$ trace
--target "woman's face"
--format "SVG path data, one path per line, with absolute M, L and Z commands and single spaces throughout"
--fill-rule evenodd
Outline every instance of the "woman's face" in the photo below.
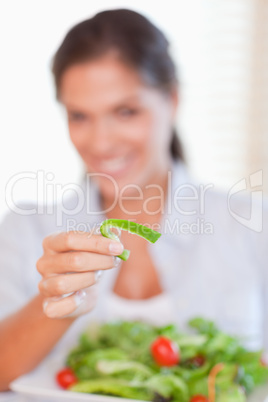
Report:
M 113 199 L 116 189 L 123 192 L 124 196 L 133 194 L 137 195 L 137 190 L 132 185 L 139 186 L 142 191 L 147 184 L 156 184 L 166 175 L 171 159 L 169 148 L 171 139 L 171 134 L 177 102 L 176 95 L 171 96 L 165 95 L 160 91 L 145 85 L 136 71 L 125 64 L 114 56 L 108 55 L 99 59 L 75 65 L 66 70 L 62 77 L 60 92 L 60 99 L 67 111 L 69 129 L 71 140 L 82 158 L 89 173 L 97 173 L 96 177 L 102 196 L 107 199 Z

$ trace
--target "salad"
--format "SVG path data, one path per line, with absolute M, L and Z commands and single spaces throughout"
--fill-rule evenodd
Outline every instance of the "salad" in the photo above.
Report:
M 71 391 L 116 396 L 144 401 L 163 402 L 243 402 L 253 389 L 268 380 L 268 369 L 262 360 L 262 351 L 253 352 L 246 350 L 237 338 L 229 336 L 217 329 L 213 322 L 200 318 L 196 318 L 189 321 L 189 326 L 192 330 L 191 334 L 184 334 L 179 332 L 175 325 L 157 327 L 141 322 L 113 322 L 100 325 L 92 324 L 86 332 L 81 335 L 79 345 L 69 353 L 66 362 L 66 368 L 57 374 L 57 381 L 62 387 Z

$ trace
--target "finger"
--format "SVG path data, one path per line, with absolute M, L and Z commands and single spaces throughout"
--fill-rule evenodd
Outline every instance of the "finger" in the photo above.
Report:
M 48 297 L 55 296 L 59 296 L 77 291 L 85 288 L 91 286 L 96 283 L 96 278 L 94 272 L 89 272 L 85 273 L 75 274 L 59 275 L 53 276 L 48 278 L 41 281 L 38 286 L 40 291 L 44 296 Z
M 46 315 L 50 318 L 61 318 L 65 316 L 73 313 L 78 307 L 80 303 L 75 294 L 57 300 L 49 299 L 43 303 L 43 310 Z
M 43 242 L 43 246 L 45 250 L 55 252 L 63 252 L 72 250 L 93 252 L 96 253 L 110 255 L 120 255 L 123 251 L 124 247 L 120 242 L 115 240 L 111 240 L 100 235 L 95 235 L 91 233 L 85 232 L 78 232 L 70 231 L 51 235 L 45 238 Z
M 74 272 L 84 272 L 100 270 L 105 270 L 110 269 L 116 266 L 117 258 L 112 256 L 102 255 L 94 253 L 88 252 L 67 252 L 51 255 L 46 255 L 38 260 L 36 266 L 38 271 L 42 276 L 46 277 L 52 274 L 58 274 Z
M 50 318 L 61 318 L 80 315 L 88 312 L 92 310 L 96 304 L 97 298 L 97 289 L 95 285 L 77 292 L 67 297 L 60 298 L 56 297 L 48 298 L 44 300 L 43 306 L 43 310 L 46 315 Z

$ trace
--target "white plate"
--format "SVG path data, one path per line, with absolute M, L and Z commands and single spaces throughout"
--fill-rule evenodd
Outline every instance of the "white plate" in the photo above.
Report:
M 10 384 L 10 388 L 17 393 L 26 397 L 25 401 L 52 402 L 66 402 L 64 401 L 73 402 L 79 401 L 98 402 L 143 402 L 123 398 L 73 392 L 63 390 L 59 388 L 55 381 L 55 375 L 64 365 L 64 361 L 67 353 L 62 354 L 64 355 L 48 358 L 37 369 L 26 375 L 22 376 L 15 380 Z
M 97 402 L 136 402 L 133 400 L 122 398 L 97 395 L 71 392 L 62 390 L 58 387 L 54 379 L 56 373 L 63 367 L 66 354 L 65 352 L 62 356 L 47 358 L 39 368 L 24 376 L 20 377 L 10 384 L 11 389 L 21 395 L 25 396 L 27 401 L 50 402 L 74 402 L 78 401 Z M 249 397 L 248 402 L 268 402 L 268 385 L 267 385 L 258 389 Z

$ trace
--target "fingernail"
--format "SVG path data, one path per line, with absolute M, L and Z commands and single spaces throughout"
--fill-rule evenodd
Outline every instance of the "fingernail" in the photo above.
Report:
M 78 291 L 74 294 L 74 299 L 75 301 L 76 307 L 80 306 L 86 296 L 86 292 L 82 290 Z
M 97 271 L 95 271 L 95 281 L 98 282 L 103 273 L 103 271 L 99 270 Z
M 117 242 L 112 242 L 109 244 L 109 248 L 110 252 L 116 255 L 120 255 L 123 252 L 124 248 L 122 244 L 123 243 Z
M 117 268 L 118 268 L 120 264 L 122 261 L 120 258 L 116 257 L 114 257 L 114 267 Z

